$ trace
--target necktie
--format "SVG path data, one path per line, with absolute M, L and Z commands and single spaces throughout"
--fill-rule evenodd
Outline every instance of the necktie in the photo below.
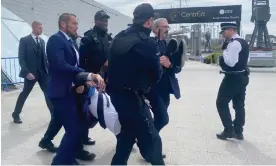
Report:
M 37 36 L 36 38 L 36 42 L 38 50 L 39 49 L 41 48 L 38 38 Z
M 72 48 L 75 53 L 77 60 L 77 66 L 78 64 L 78 60 L 77 53 L 77 49 L 76 49 L 72 40 L 73 39 L 69 39 L 68 41 Z
M 72 39 L 70 39 L 68 40 L 71 46 L 73 46 L 73 42 Z

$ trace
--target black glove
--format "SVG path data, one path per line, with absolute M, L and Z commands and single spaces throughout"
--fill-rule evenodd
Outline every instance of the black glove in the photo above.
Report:
M 228 39 L 227 41 L 226 39 L 222 46 L 222 50 L 225 50 L 227 47 L 229 43 Z

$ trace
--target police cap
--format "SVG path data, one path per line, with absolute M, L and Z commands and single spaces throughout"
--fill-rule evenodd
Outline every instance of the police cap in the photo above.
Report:
M 98 10 L 94 16 L 95 21 L 96 20 L 103 19 L 109 19 L 110 17 L 104 10 L 100 10 L 99 12 Z
M 152 6 L 148 3 L 144 3 L 139 5 L 134 9 L 133 16 L 134 16 L 133 20 L 133 23 L 145 23 L 149 18 L 154 17 L 154 10 Z
M 221 26 L 221 30 L 220 34 L 222 34 L 224 30 L 231 28 L 236 29 L 238 28 L 237 24 L 233 23 L 221 23 L 220 28 Z

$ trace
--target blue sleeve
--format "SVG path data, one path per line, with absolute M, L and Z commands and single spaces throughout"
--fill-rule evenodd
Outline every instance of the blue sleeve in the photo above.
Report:
M 49 63 L 56 71 L 64 74 L 73 75 L 75 76 L 77 73 L 85 71 L 82 69 L 69 64 L 70 63 L 66 62 L 65 57 L 64 47 L 62 39 L 58 36 L 53 35 L 53 36 L 50 37 L 47 43 L 46 51 L 48 56 Z
M 171 73 L 177 74 L 177 73 L 181 72 L 181 68 L 182 70 L 181 66 L 176 65 L 175 59 L 172 57 L 174 56 L 170 56 L 168 57 L 170 61 L 172 66 L 166 70 L 169 71 Z

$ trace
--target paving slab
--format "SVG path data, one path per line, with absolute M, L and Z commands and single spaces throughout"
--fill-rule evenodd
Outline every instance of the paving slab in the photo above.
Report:
M 216 109 L 215 102 L 219 86 L 223 76 L 219 74 L 219 67 L 190 61 L 185 64 L 182 72 L 177 75 L 180 84 L 182 97 L 178 101 L 171 95 L 171 104 L 169 108 L 170 122 L 161 132 L 164 152 L 168 156 L 165 160 L 166 164 L 171 165 L 205 165 L 210 164 L 261 165 L 276 164 L 276 127 L 275 123 L 276 111 L 276 72 L 272 69 L 253 69 L 250 78 L 250 83 L 247 88 L 246 105 L 246 122 L 244 134 L 246 140 L 242 141 L 232 140 L 225 141 L 217 140 L 215 134 L 222 131 L 222 126 Z M 18 125 L 12 122 L 11 114 L 14 108 L 16 100 L 20 91 L 16 91 L 8 93 L 5 92 L 1 94 L 1 162 L 4 165 L 49 165 L 54 155 L 38 147 L 38 143 L 47 128 L 50 118 L 50 114 L 46 106 L 41 90 L 36 86 L 30 95 L 26 102 L 21 115 L 23 123 Z M 95 146 L 87 146 L 86 149 L 97 154 L 95 161 L 89 162 L 80 162 L 84 164 L 92 165 L 109 165 L 115 151 L 116 139 L 112 133 L 98 126 L 90 130 L 90 136 L 97 141 Z M 128 164 L 137 165 L 148 165 L 139 154 L 139 149 L 135 146 L 130 157 Z M 53 142 L 58 146 L 64 132 L 63 128 Z M 231 110 L 232 116 L 235 111 Z

